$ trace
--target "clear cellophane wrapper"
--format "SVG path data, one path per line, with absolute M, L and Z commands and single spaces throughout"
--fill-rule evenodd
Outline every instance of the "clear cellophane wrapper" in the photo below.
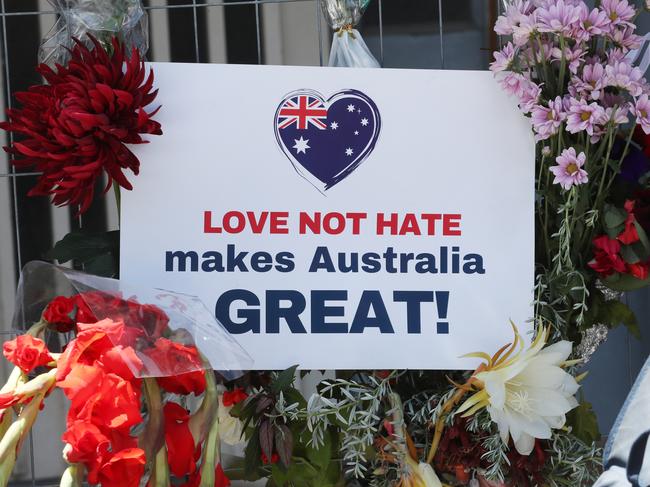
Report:
M 124 43 L 129 54 L 134 47 L 139 51 L 142 57 L 147 53 L 149 43 L 148 34 L 148 19 L 141 0 L 48 0 L 57 13 L 57 20 L 51 30 L 42 41 L 39 52 L 39 61 L 53 67 L 57 64 L 65 65 L 69 58 L 69 49 L 73 46 L 75 38 L 92 47 L 88 34 L 93 36 L 107 47 L 111 45 L 111 39 L 116 36 Z
M 371 0 L 320 0 L 323 13 L 327 22 L 334 31 L 332 45 L 329 58 L 329 66 L 344 67 L 380 67 L 379 63 L 372 54 L 356 27 Z
M 235 379 L 252 368 L 253 360 L 197 297 L 166 290 L 135 286 L 118 280 L 100 277 L 42 262 L 30 262 L 23 268 L 18 287 L 13 325 L 16 330 L 23 331 L 41 320 L 44 310 L 53 299 L 59 296 L 74 297 L 77 304 L 75 313 L 83 306 L 97 322 L 104 320 L 124 323 L 127 331 L 115 345 L 130 346 L 135 352 L 138 363 L 128 364 L 134 375 L 141 378 L 174 376 L 201 370 L 215 370 L 228 380 Z M 186 347 L 197 347 L 203 360 L 174 361 L 172 365 L 167 361 L 157 361 L 151 352 L 160 338 Z

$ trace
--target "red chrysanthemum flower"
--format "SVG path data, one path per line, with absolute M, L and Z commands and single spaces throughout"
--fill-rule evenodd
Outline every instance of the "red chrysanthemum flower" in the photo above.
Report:
M 108 177 L 107 191 L 114 182 L 127 190 L 133 189 L 122 170 L 129 169 L 137 175 L 139 171 L 139 161 L 126 144 L 144 144 L 143 134 L 162 134 L 160 124 L 151 118 L 157 111 L 148 112 L 144 109 L 154 101 L 158 90 L 152 91 L 154 77 L 152 70 L 148 74 L 136 48 L 128 58 L 124 46 L 114 37 L 111 54 L 95 39 L 91 37 L 94 48 L 90 50 L 78 40 L 71 52 L 71 58 L 67 66 L 57 66 L 55 71 L 43 63 L 36 69 L 49 84 L 33 86 L 25 92 L 16 93 L 16 98 L 23 107 L 8 110 L 8 122 L 0 123 L 0 128 L 21 135 L 20 139 L 4 150 L 17 156 L 13 163 L 18 168 L 32 167 L 43 173 L 29 195 L 52 195 L 55 205 L 79 205 L 79 213 L 86 212 L 92 201 L 96 182 L 104 171 Z

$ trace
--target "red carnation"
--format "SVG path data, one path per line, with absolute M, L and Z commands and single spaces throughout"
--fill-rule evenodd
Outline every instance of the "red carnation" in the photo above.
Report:
M 21 335 L 13 340 L 5 342 L 3 346 L 3 352 L 8 361 L 20 368 L 23 372 L 28 373 L 37 367 L 46 365 L 53 361 L 45 344 L 42 340 L 35 338 L 30 335 Z
M 48 323 L 51 328 L 59 332 L 64 333 L 71 331 L 74 327 L 75 323 L 71 316 L 75 306 L 75 299 L 62 296 L 60 296 L 51 301 L 43 313 L 43 317 Z
M 602 276 L 605 277 L 615 273 L 624 273 L 626 270 L 626 264 L 620 255 L 620 244 L 617 240 L 611 239 L 606 235 L 602 235 L 593 239 L 594 253 L 594 259 L 587 264 Z
M 238 403 L 247 399 L 248 395 L 242 388 L 236 388 L 232 391 L 224 391 L 223 396 L 222 402 L 225 407 L 233 406 Z
M 627 273 L 630 274 L 636 278 L 641 280 L 645 280 L 649 274 L 649 263 L 645 262 L 641 262 L 633 264 L 627 264 Z
M 639 241 L 640 240 L 635 224 L 636 219 L 634 214 L 635 202 L 632 200 L 627 200 L 624 206 L 627 216 L 624 229 L 621 233 L 617 238 L 620 242 L 626 245 L 629 245 Z
M 55 205 L 79 205 L 79 213 L 85 212 L 92 202 L 95 185 L 105 171 L 108 178 L 107 191 L 114 182 L 129 190 L 133 189 L 122 170 L 129 169 L 137 176 L 140 162 L 126 145 L 146 143 L 141 134 L 162 134 L 160 124 L 151 119 L 157 110 L 149 113 L 144 109 L 154 101 L 158 91 L 153 91 L 153 71 L 146 76 L 144 63 L 135 47 L 128 58 L 123 44 L 115 37 L 112 42 L 112 55 L 94 38 L 90 37 L 94 47 L 91 51 L 78 40 L 71 52 L 71 59 L 67 66 L 57 66 L 56 71 L 44 64 L 38 66 L 37 71 L 49 84 L 33 86 L 25 92 L 16 93 L 16 99 L 22 104 L 21 108 L 7 110 L 8 122 L 0 123 L 0 128 L 24 136 L 4 150 L 19 157 L 12 162 L 19 168 L 33 167 L 43 173 L 29 195 L 52 195 Z

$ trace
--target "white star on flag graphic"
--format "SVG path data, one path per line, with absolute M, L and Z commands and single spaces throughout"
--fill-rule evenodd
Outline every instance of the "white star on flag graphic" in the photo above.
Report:
M 295 153 L 300 154 L 301 152 L 306 155 L 306 150 L 310 148 L 309 144 L 308 146 L 309 139 L 305 140 L 304 140 L 302 136 L 301 136 L 299 140 L 294 139 L 295 143 L 296 143 L 293 147 L 297 152 Z

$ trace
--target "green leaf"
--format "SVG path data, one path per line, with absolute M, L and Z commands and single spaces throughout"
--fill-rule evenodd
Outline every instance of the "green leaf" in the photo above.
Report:
M 92 233 L 81 232 L 77 231 L 69 233 L 44 255 L 47 259 L 56 260 L 60 263 L 72 261 L 76 264 L 83 266 L 85 272 L 99 276 L 116 278 L 119 274 L 119 246 L 120 236 L 119 231 Z
M 634 264 L 640 262 L 641 260 L 631 245 L 623 245 L 620 249 L 621 255 L 625 261 L 630 264 Z
M 603 302 L 601 305 L 595 322 L 600 322 L 608 325 L 611 327 L 615 327 L 621 324 L 625 325 L 630 333 L 638 339 L 640 339 L 641 335 L 636 316 L 630 308 L 622 302 L 615 300 Z
M 635 219 L 634 224 L 641 243 L 646 253 L 646 254 L 650 254 L 650 242 L 646 233 L 642 226 Z
M 261 449 L 259 439 L 259 427 L 255 427 L 245 448 L 244 470 L 247 476 L 256 474 L 257 470 L 261 465 Z
M 597 418 L 590 403 L 582 400 L 579 405 L 567 414 L 567 423 L 572 429 L 572 434 L 584 442 L 589 445 L 601 439 L 601 435 L 598 426 Z
M 331 461 L 332 447 L 332 435 L 329 431 L 324 437 L 324 444 L 319 448 L 307 447 L 307 456 L 310 462 L 323 471 L 326 471 Z
M 295 365 L 279 373 L 278 375 L 272 383 L 270 387 L 272 392 L 276 394 L 289 388 L 293 384 L 295 377 L 295 373 L 298 366 L 299 365 Z
M 605 285 L 613 290 L 626 292 L 642 288 L 650 285 L 650 277 L 642 280 L 635 277 L 629 274 L 616 274 L 601 280 Z
M 274 438 L 273 431 L 274 429 L 273 424 L 270 419 L 266 418 L 260 422 L 259 433 L 259 437 L 261 449 L 263 454 L 265 455 L 269 462 L 271 461 L 274 448 Z
M 605 228 L 611 229 L 623 227 L 627 218 L 627 213 L 625 210 L 609 205 L 605 205 L 604 216 Z
M 294 441 L 292 432 L 290 430 L 286 425 L 282 424 L 283 425 L 276 425 L 274 434 L 275 438 L 275 446 L 281 461 L 286 468 L 291 464 L 291 457 L 292 457 Z

